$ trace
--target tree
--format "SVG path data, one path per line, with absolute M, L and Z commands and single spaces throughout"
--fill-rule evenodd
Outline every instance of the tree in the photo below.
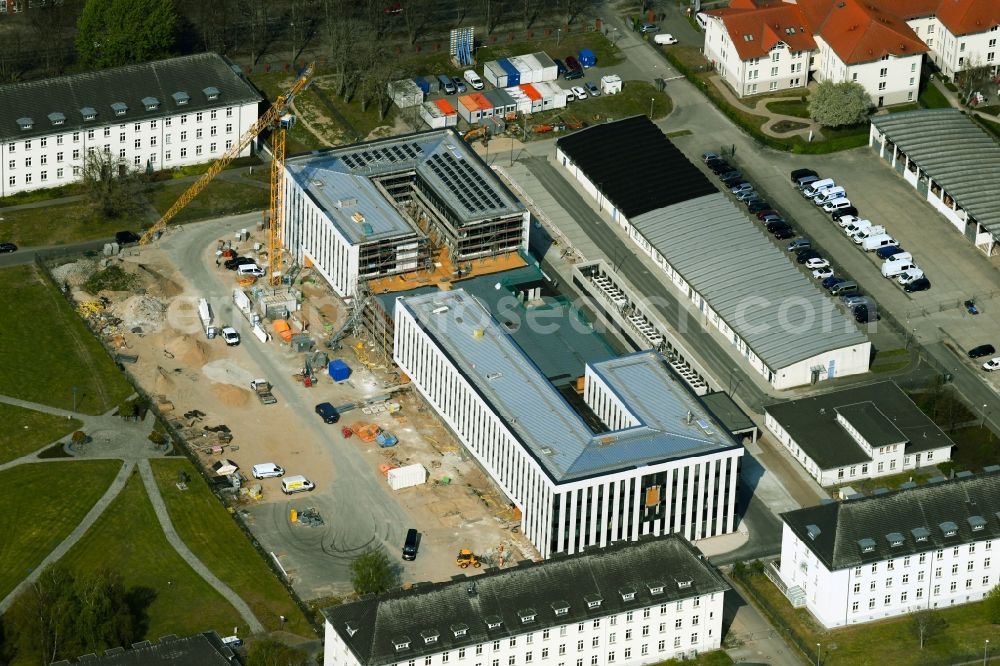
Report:
M 353 591 L 358 595 L 383 593 L 397 584 L 397 574 L 392 570 L 387 556 L 381 548 L 369 548 L 354 560 L 351 565 Z
M 982 604 L 982 608 L 984 613 L 985 619 L 992 624 L 1000 624 L 1000 585 L 993 588 L 985 597 Z
M 835 127 L 857 125 L 866 119 L 872 106 L 871 99 L 866 90 L 859 84 L 852 82 L 833 83 L 828 81 L 821 82 L 812 95 L 809 104 L 809 113 L 811 117 L 822 125 L 828 127 Z
M 120 575 L 109 570 L 87 573 L 78 573 L 58 564 L 47 569 L 17 598 L 4 617 L 4 626 L 10 646 L 14 649 L 20 662 L 47 664 L 60 659 L 74 658 L 82 654 L 101 651 L 118 646 L 127 645 L 137 639 L 136 626 Z
M 910 629 L 912 634 L 919 639 L 920 649 L 923 651 L 926 641 L 943 631 L 947 627 L 947 623 L 941 615 L 935 611 L 927 609 L 912 612 L 910 615 Z
M 107 218 L 118 218 L 132 215 L 140 211 L 140 202 L 141 174 L 120 161 L 109 152 L 95 150 L 85 155 L 82 173 L 86 196 L 97 213 Z
M 104 68 L 142 62 L 170 55 L 175 43 L 178 18 L 172 0 L 88 0 L 77 23 L 76 51 L 81 63 L 91 68 Z
M 961 102 L 967 106 L 973 93 L 985 90 L 992 77 L 992 67 L 984 62 L 979 56 L 969 56 L 964 69 L 956 74 L 955 78 L 960 87 L 962 95 Z
M 264 638 L 253 643 L 247 654 L 247 666 L 310 666 L 309 656 L 303 651 L 286 645 L 274 639 Z

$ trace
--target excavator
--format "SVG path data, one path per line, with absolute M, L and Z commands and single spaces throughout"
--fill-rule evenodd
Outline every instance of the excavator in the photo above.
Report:
M 170 221 L 189 203 L 257 137 L 265 130 L 272 129 L 271 146 L 272 158 L 270 174 L 271 193 L 269 214 L 268 241 L 269 281 L 272 286 L 280 284 L 283 268 L 283 238 L 285 139 L 286 130 L 283 118 L 287 113 L 296 95 L 308 86 L 315 69 L 314 63 L 310 63 L 299 75 L 298 79 L 286 93 L 278 96 L 270 108 L 196 181 L 174 203 L 142 236 L 139 241 L 142 246 L 159 237 Z
M 487 136 L 487 129 L 485 125 L 467 131 L 463 136 L 463 140 L 468 143 L 470 143 L 476 139 L 480 139 L 485 140 Z
M 481 568 L 481 561 L 468 549 L 461 549 L 456 559 L 456 564 L 461 568 L 467 568 L 471 566 L 475 568 Z

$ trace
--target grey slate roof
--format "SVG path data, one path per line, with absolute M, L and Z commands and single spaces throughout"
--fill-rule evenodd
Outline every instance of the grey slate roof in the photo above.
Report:
M 243 663 L 237 654 L 229 647 L 225 645 L 214 631 L 181 638 L 172 635 L 161 638 L 159 643 L 153 644 L 148 641 L 134 644 L 131 648 L 113 648 L 100 657 L 92 658 L 78 662 L 96 666 L 182 666 L 237 666 Z M 68 666 L 69 660 L 52 663 L 52 666 Z
M 365 142 L 297 156 L 286 160 L 286 168 L 289 174 L 330 217 L 346 237 L 357 243 L 413 232 L 411 224 L 398 212 L 393 204 L 378 192 L 370 178 L 414 173 L 437 199 L 445 204 L 459 225 L 472 223 L 524 212 L 523 205 L 482 160 L 454 130 L 447 128 Z M 356 212 L 360 212 L 371 226 L 371 233 L 350 217 Z M 356 198 L 356 204 L 339 207 L 337 203 Z
M 518 635 L 569 624 L 727 590 L 726 582 L 682 537 L 672 534 L 658 538 L 645 538 L 637 542 L 624 541 L 576 555 L 558 556 L 537 564 L 525 563 L 503 570 L 491 569 L 483 574 L 440 583 L 419 584 L 410 590 L 400 590 L 323 610 L 323 615 L 363 666 L 401 663 L 427 655 Z M 398 651 L 393 643 L 409 638 L 409 647 Z M 635 591 L 635 598 L 626 602 L 620 592 Z M 436 635 L 436 641 L 428 645 L 422 637 Z M 601 600 L 597 608 L 588 608 L 589 600 Z M 557 607 L 569 607 L 563 615 L 555 615 Z M 534 620 L 526 623 L 520 618 L 533 616 Z M 456 631 L 465 628 L 466 633 L 456 637 Z M 489 629 L 488 621 L 501 626 Z M 689 581 L 690 585 L 682 588 L 678 583 Z M 653 595 L 650 588 L 663 590 Z
M 400 298 L 396 308 L 406 308 L 503 422 L 555 482 L 577 480 L 613 471 L 739 447 L 656 352 L 641 352 L 589 365 L 633 412 L 637 426 L 595 434 L 505 330 L 474 297 L 460 290 Z
M 115 68 L 0 86 L 0 141 L 8 141 L 105 126 L 110 123 L 125 123 L 153 119 L 181 113 L 261 101 L 262 97 L 228 60 L 214 52 L 193 55 Z M 172 94 L 185 92 L 191 99 L 186 105 L 178 106 Z M 159 101 L 159 107 L 148 111 L 142 100 L 151 97 Z M 31 130 L 21 130 L 17 120 L 21 118 L 29 118 L 33 121 Z M 210 101 L 204 91 L 208 86 L 218 90 L 218 99 Z M 128 108 L 124 115 L 115 115 L 112 105 L 123 104 Z M 84 118 L 88 108 L 96 112 L 96 118 L 87 122 Z M 59 117 L 52 114 L 63 114 L 64 124 L 56 125 Z
M 953 442 L 930 418 L 926 416 L 893 381 L 885 381 L 872 384 L 847 388 L 805 398 L 768 405 L 764 408 L 786 431 L 801 449 L 823 470 L 868 462 L 872 459 L 836 420 L 837 413 L 846 407 L 852 423 L 863 436 L 876 439 L 876 446 L 899 442 L 897 431 L 907 443 L 904 453 L 909 454 L 953 446 Z M 872 411 L 872 407 L 858 408 L 858 404 L 877 407 L 877 415 Z
M 766 238 L 759 224 L 755 224 L 722 193 L 716 192 L 639 215 L 629 220 L 654 248 L 711 306 L 773 372 L 831 350 L 863 344 L 869 341 L 853 321 L 842 312 Z M 781 312 L 788 321 L 783 325 Z
M 994 235 L 1000 235 L 1000 192 L 997 188 L 997 175 L 1000 171 L 1000 145 L 982 129 L 958 110 L 949 108 L 920 110 L 872 117 L 872 124 L 882 132 L 949 194 L 953 197 L 958 204 Z
M 1000 538 L 1000 474 L 992 473 L 979 476 L 927 484 L 917 487 L 864 498 L 818 505 L 780 514 L 783 521 L 830 570 L 839 570 L 863 564 L 976 541 Z M 874 546 L 870 552 L 864 552 L 859 542 L 865 539 L 873 540 Z M 955 534 L 948 537 L 942 526 L 953 523 Z M 819 534 L 811 539 L 808 526 L 819 527 Z

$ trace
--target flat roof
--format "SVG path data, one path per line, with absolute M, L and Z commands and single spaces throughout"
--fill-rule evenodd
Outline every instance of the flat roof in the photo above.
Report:
M 503 327 L 475 297 L 460 289 L 453 291 L 399 298 L 396 305 L 409 311 L 470 384 L 556 482 L 570 481 L 646 464 L 687 457 L 738 446 L 656 352 L 641 352 L 589 365 L 634 413 L 638 426 L 596 435 Z
M 715 185 L 673 145 L 663 132 L 645 116 L 636 116 L 619 121 L 597 124 L 559 139 L 557 145 L 617 209 L 629 219 L 656 209 L 718 191 Z
M 760 225 L 755 224 L 721 192 L 714 193 L 658 209 L 631 219 L 632 224 L 654 248 L 709 304 L 767 366 L 773 371 L 830 351 L 869 342 L 856 323 L 843 312 L 766 237 Z
M 412 227 L 391 201 L 382 195 L 370 179 L 412 172 L 444 203 L 460 225 L 479 222 L 502 216 L 523 213 L 525 207 L 451 127 L 349 145 L 289 158 L 286 162 L 287 171 L 305 191 L 333 218 L 341 218 L 336 202 L 358 198 L 365 209 L 360 211 L 366 218 L 370 209 L 376 239 L 411 231 Z M 353 242 L 364 242 L 372 237 L 364 235 L 363 224 L 352 223 L 342 229 Z M 380 208 L 373 210 L 380 199 Z
M 0 140 L 9 141 L 102 127 L 110 124 L 133 123 L 180 113 L 192 113 L 213 108 L 260 102 L 263 96 L 241 75 L 238 67 L 217 53 L 202 53 L 187 56 L 0 86 Z M 115 109 L 124 109 L 123 115 L 117 115 Z M 30 123 L 17 123 L 30 118 Z
M 749 417 L 733 400 L 729 394 L 719 391 L 700 396 L 701 401 L 706 405 L 721 423 L 731 433 L 740 433 L 757 429 L 757 425 Z
M 950 109 L 927 109 L 872 117 L 872 124 L 907 155 L 977 221 L 994 235 L 1000 235 L 1000 192 L 997 188 L 997 175 L 1000 171 L 1000 145 L 987 133 L 959 110 Z
M 875 408 L 882 420 L 874 422 L 867 416 L 849 421 L 865 437 L 876 438 L 875 446 L 902 441 L 889 429 L 895 429 L 907 443 L 904 451 L 908 454 L 937 449 L 954 445 L 948 436 L 891 380 L 833 391 L 828 393 L 764 406 L 765 412 L 775 419 L 805 453 L 822 469 L 827 469 L 870 462 L 871 458 L 837 421 L 838 409 L 842 413 L 846 407 L 848 416 L 858 416 L 860 409 L 856 406 L 868 404 Z

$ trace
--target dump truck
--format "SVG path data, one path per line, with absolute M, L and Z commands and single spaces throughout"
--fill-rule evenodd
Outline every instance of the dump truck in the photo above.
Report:
M 481 568 L 481 563 L 475 555 L 468 548 L 460 550 L 456 559 L 456 564 L 461 568 L 467 568 L 470 566 L 477 568 Z
M 272 392 L 270 383 L 265 379 L 259 378 L 251 381 L 250 386 L 251 390 L 255 392 L 261 403 L 267 405 L 276 404 L 277 401 Z

